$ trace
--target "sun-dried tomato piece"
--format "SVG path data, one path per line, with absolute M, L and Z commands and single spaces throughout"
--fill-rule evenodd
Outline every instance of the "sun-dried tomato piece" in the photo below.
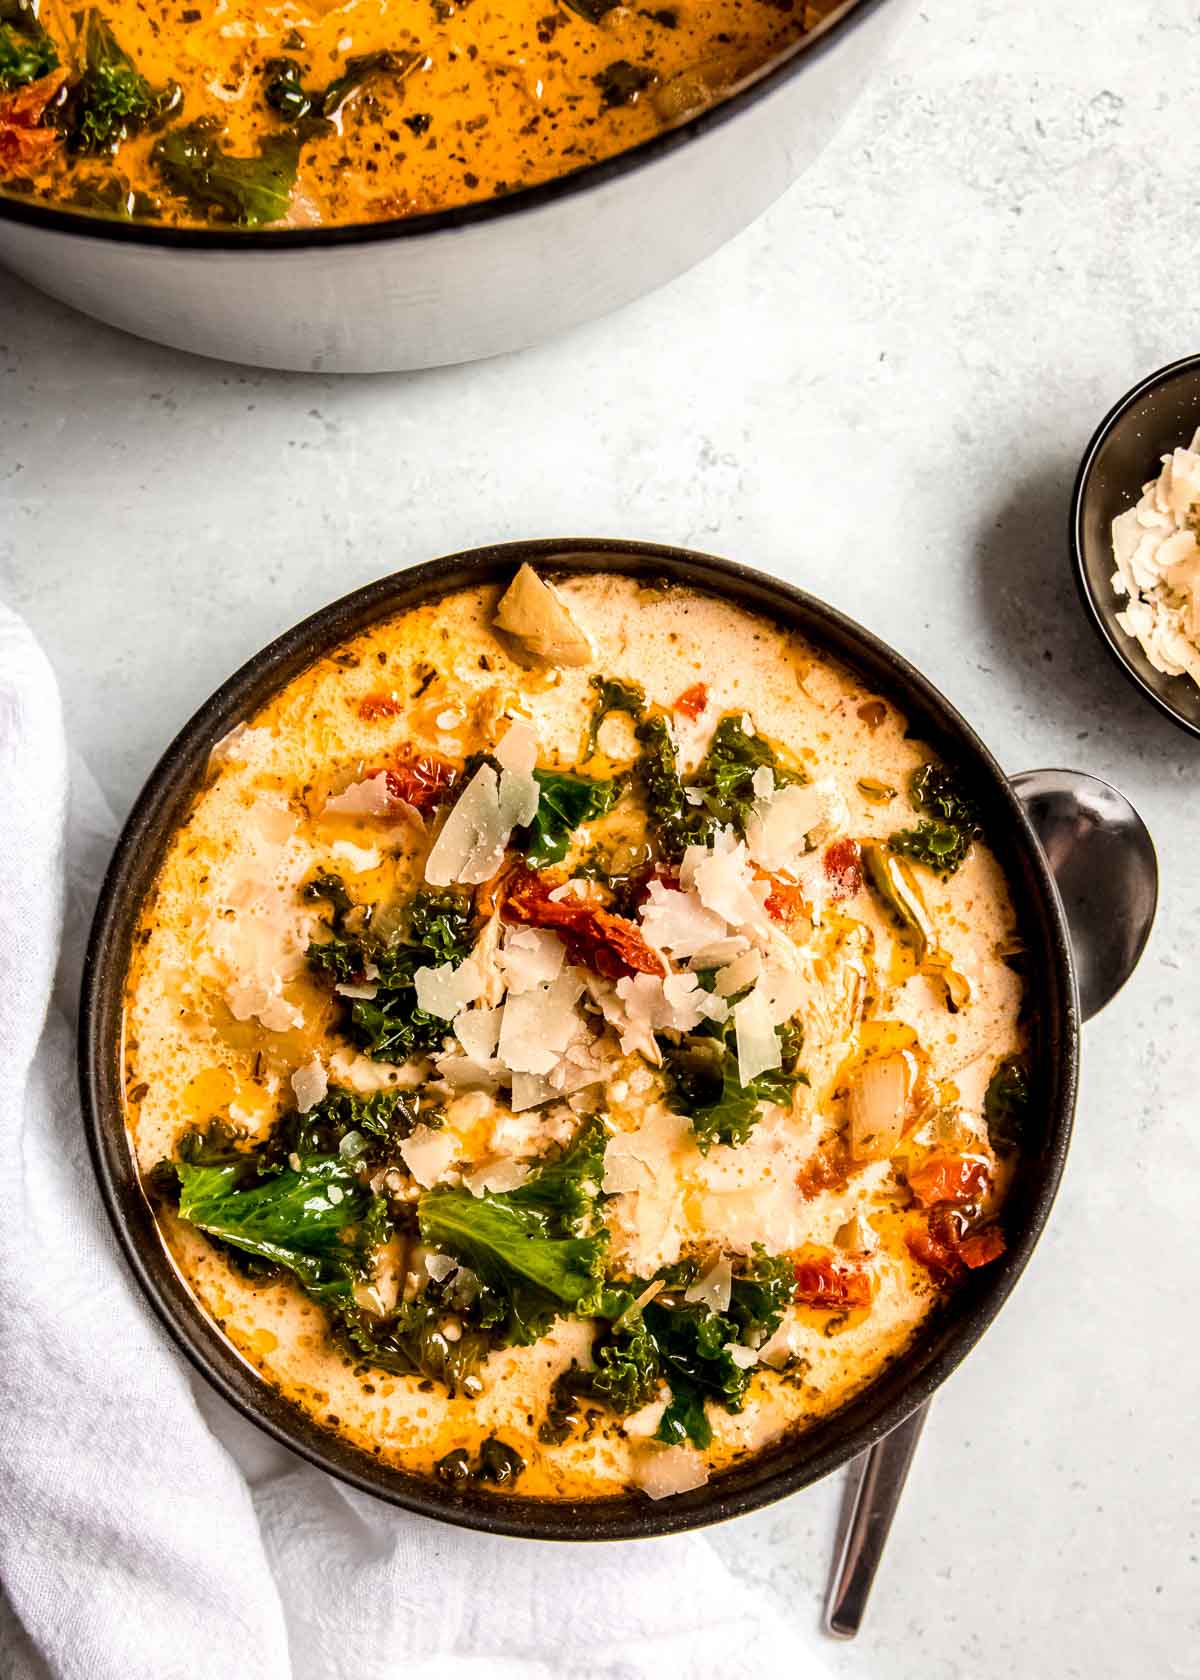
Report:
M 781 875 L 759 871 L 758 878 L 769 883 L 769 890 L 764 902 L 764 907 L 773 920 L 784 923 L 791 922 L 808 913 L 810 907 L 799 884 Z
M 390 765 L 377 767 L 366 772 L 367 778 L 382 773 L 386 775 L 388 792 L 394 799 L 406 802 L 418 811 L 427 811 L 439 803 L 453 790 L 461 775 L 461 767 L 439 755 L 413 748 L 401 748 Z
M 797 1303 L 821 1309 L 840 1310 L 869 1307 L 872 1295 L 870 1276 L 863 1269 L 837 1263 L 831 1256 L 798 1261 L 794 1267 L 796 1282 L 794 1297 Z
M 40 126 L 44 113 L 67 79 L 67 71 L 60 68 L 21 89 L 0 97 L 0 176 L 19 175 L 44 164 L 61 141 L 59 130 Z
M 861 857 L 861 847 L 856 840 L 845 838 L 834 842 L 826 849 L 823 860 L 824 872 L 829 885 L 830 895 L 834 900 L 840 901 L 855 896 L 862 888 L 864 881 Z
M 1000 1257 L 1006 1251 L 1006 1242 L 1002 1231 L 994 1224 L 982 1228 L 963 1239 L 959 1247 L 959 1254 L 964 1265 L 971 1269 L 976 1269 Z
M 357 705 L 358 714 L 364 721 L 373 721 L 383 718 L 399 715 L 404 709 L 404 703 L 391 694 L 377 692 L 366 696 Z
M 949 1155 L 932 1158 L 908 1176 L 909 1187 L 920 1206 L 929 1208 L 939 1204 L 977 1201 L 985 1192 L 990 1178 L 990 1169 L 987 1161 L 979 1157 Z
M 707 686 L 702 682 L 698 682 L 681 693 L 674 701 L 672 709 L 693 720 L 699 717 L 707 708 L 709 699 Z
M 906 1244 L 912 1257 L 926 1268 L 938 1284 L 960 1283 L 967 1269 L 976 1269 L 999 1257 L 1005 1250 L 1005 1238 L 997 1225 L 988 1225 L 965 1235 L 963 1217 L 947 1204 L 940 1204 L 932 1209 L 925 1224 L 913 1226 L 906 1234 Z
M 502 913 L 505 919 L 560 932 L 573 963 L 588 967 L 605 977 L 614 979 L 642 972 L 662 977 L 665 972 L 661 959 L 648 945 L 636 924 L 598 906 L 569 896 L 559 899 L 550 897 L 556 886 L 554 879 L 521 867 L 511 874 L 503 892 Z
M 826 1190 L 843 1190 L 848 1183 L 853 1167 L 843 1145 L 838 1141 L 828 1149 L 817 1151 L 797 1173 L 796 1183 L 803 1197 L 810 1200 Z

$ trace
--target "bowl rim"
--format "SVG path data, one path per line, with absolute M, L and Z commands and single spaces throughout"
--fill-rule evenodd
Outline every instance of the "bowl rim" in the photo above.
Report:
M 1193 738 L 1200 738 L 1200 725 L 1185 716 L 1155 689 L 1137 669 L 1124 642 L 1131 639 L 1119 635 L 1111 621 L 1113 610 L 1100 602 L 1088 573 L 1083 532 L 1084 509 L 1098 457 L 1107 441 L 1137 403 L 1179 377 L 1188 374 L 1200 376 L 1200 353 L 1191 354 L 1157 369 L 1140 380 L 1115 403 L 1097 427 L 1086 448 L 1077 471 L 1070 504 L 1068 535 L 1077 589 L 1094 630 L 1129 682 L 1168 719 Z
M 240 231 L 219 226 L 186 228 L 149 223 L 136 223 L 48 204 L 0 192 L 0 224 L 7 221 L 52 232 L 163 249 L 203 251 L 250 251 L 258 254 L 353 246 L 453 233 L 529 211 L 535 211 L 602 186 L 689 145 L 728 122 L 791 79 L 811 60 L 821 57 L 849 31 L 892 0 L 843 0 L 843 7 L 800 38 L 778 59 L 754 74 L 730 96 L 692 117 L 616 154 L 501 197 L 385 221 L 342 224 L 313 228 Z
M 762 1507 L 827 1475 L 873 1445 L 927 1400 L 980 1339 L 1015 1286 L 1047 1221 L 1066 1163 L 1077 1091 L 1080 1024 L 1069 936 L 1057 889 L 1021 802 L 987 747 L 934 685 L 890 646 L 842 613 L 795 586 L 727 559 L 664 545 L 607 538 L 568 538 L 512 542 L 449 555 L 383 577 L 318 610 L 280 636 L 226 680 L 180 730 L 150 774 L 123 828 L 99 894 L 83 967 L 78 1034 L 78 1065 L 84 1130 L 105 1207 L 127 1263 L 167 1332 L 197 1370 L 243 1415 L 298 1455 L 351 1486 L 420 1515 L 504 1536 L 572 1541 L 652 1537 L 707 1526 Z M 122 1108 L 122 997 L 131 928 L 177 822 L 190 803 L 214 745 L 240 720 L 325 652 L 374 622 L 459 588 L 505 578 L 525 560 L 555 573 L 606 572 L 689 585 L 750 611 L 770 611 L 870 679 L 931 727 L 921 735 L 936 745 L 947 740 L 984 775 L 983 806 L 1006 820 L 997 844 L 1024 933 L 1036 922 L 1034 958 L 1045 1014 L 1045 1135 L 1018 1182 L 1024 1215 L 1001 1262 L 971 1277 L 909 1347 L 843 1407 L 798 1434 L 790 1435 L 690 1493 L 654 1504 L 631 1494 L 594 1500 L 552 1501 L 458 1492 L 370 1457 L 281 1395 L 226 1339 L 184 1285 L 162 1239 L 132 1159 Z M 1022 876 L 1019 892 L 1009 858 Z

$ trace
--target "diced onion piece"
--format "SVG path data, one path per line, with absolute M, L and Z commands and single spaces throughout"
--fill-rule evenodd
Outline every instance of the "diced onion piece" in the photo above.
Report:
M 850 1155 L 857 1161 L 885 1159 L 893 1153 L 902 1138 L 912 1081 L 910 1061 L 902 1052 L 897 1051 L 867 1059 L 851 1078 L 847 1104 Z
M 576 622 L 558 592 L 525 564 L 519 570 L 497 606 L 494 623 L 518 642 L 523 651 L 540 661 L 551 665 L 575 667 L 591 663 L 594 655 L 590 641 Z
M 734 1010 L 739 1076 L 741 1086 L 748 1086 L 760 1073 L 782 1066 L 781 1046 L 771 1015 L 768 998 L 756 987 Z
M 680 1494 L 705 1485 L 708 1480 L 708 1468 L 703 1456 L 691 1448 L 680 1446 L 648 1448 L 644 1454 L 639 1454 L 634 1467 L 634 1482 L 652 1499 L 657 1500 Z
M 702 1302 L 718 1314 L 728 1311 L 731 1295 L 732 1267 L 729 1258 L 723 1255 L 705 1274 L 688 1287 L 685 1293 L 685 1302 Z
M 311 1059 L 292 1074 L 291 1083 L 299 1111 L 304 1114 L 322 1101 L 328 1092 L 328 1076 L 319 1058 L 314 1054 Z

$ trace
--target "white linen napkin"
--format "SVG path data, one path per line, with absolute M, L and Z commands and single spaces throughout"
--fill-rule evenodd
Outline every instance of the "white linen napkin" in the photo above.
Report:
M 822 1664 L 698 1535 L 597 1547 L 512 1541 L 457 1530 L 403 1513 L 341 1485 L 262 1437 L 189 1373 L 128 1276 L 107 1226 L 83 1140 L 75 1083 L 73 1023 L 83 938 L 115 825 L 86 769 L 68 760 L 53 673 L 23 624 L 0 605 L 0 1376 L 0 1582 L 0 1674 L 23 1680 L 231 1680 L 527 1680 L 634 1680 L 677 1676 L 821 1678 Z

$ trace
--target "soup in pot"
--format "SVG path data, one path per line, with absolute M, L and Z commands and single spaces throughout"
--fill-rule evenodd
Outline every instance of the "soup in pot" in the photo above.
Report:
M 388 1464 L 447 1481 L 549 1499 L 680 1492 L 829 1415 L 881 1374 L 954 1290 L 1004 1253 L 1004 1210 L 1029 1097 L 1018 925 L 969 785 L 910 734 L 897 707 L 800 636 L 708 594 L 600 573 L 547 581 L 524 567 L 508 588 L 472 588 L 383 621 L 317 660 L 221 742 L 143 907 L 126 984 L 126 1123 L 164 1239 L 196 1299 L 246 1361 L 315 1420 Z
M 82 11 L 65 0 L 0 0 L 0 189 L 86 210 L 182 225 L 217 224 L 247 228 L 356 223 L 391 219 L 489 199 L 556 177 L 630 147 L 711 104 L 785 50 L 836 7 L 797 0 L 674 0 L 668 5 L 624 5 L 601 0 L 410 0 L 110 0 Z

